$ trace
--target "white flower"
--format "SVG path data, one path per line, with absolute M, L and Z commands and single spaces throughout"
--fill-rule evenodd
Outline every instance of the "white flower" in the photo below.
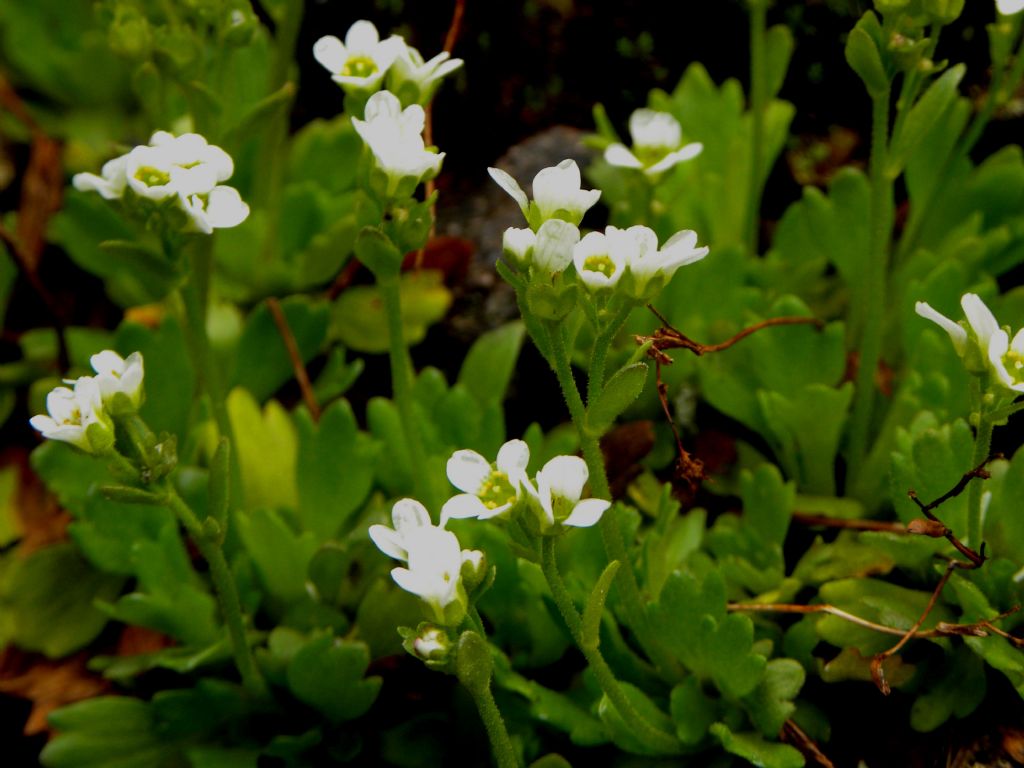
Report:
M 143 358 L 139 352 L 132 353 L 125 359 L 112 350 L 106 350 L 90 357 L 90 364 L 97 374 L 95 380 L 98 386 L 103 404 L 106 405 L 115 394 L 119 392 L 127 396 L 135 408 L 139 408 L 142 398 L 142 384 L 144 376 Z
M 1024 10 L 1024 0 L 996 0 L 996 4 L 998 12 L 1003 15 L 1013 15 L 1018 13 L 1022 10 Z
M 537 231 L 543 222 L 553 219 L 561 219 L 576 225 L 580 223 L 586 211 L 596 203 L 602 193 L 598 190 L 583 190 L 580 171 L 575 161 L 567 158 L 556 166 L 543 169 L 535 177 L 533 183 L 534 199 L 532 205 L 517 182 L 506 172 L 496 168 L 487 168 L 491 178 L 517 202 L 532 229 Z
M 442 79 L 462 66 L 463 60 L 450 58 L 449 52 L 443 52 L 425 62 L 418 50 L 406 45 L 395 59 L 388 75 L 388 89 L 404 98 L 407 91 L 412 90 L 414 95 L 408 100 L 423 105 L 428 103 L 439 86 Z
M 108 161 L 103 165 L 100 176 L 90 173 L 79 173 L 74 175 L 72 182 L 75 189 L 85 192 L 92 191 L 98 192 L 103 198 L 108 200 L 121 198 L 127 185 L 127 179 L 125 171 L 127 156 L 123 155 Z
M 332 79 L 348 91 L 374 91 L 378 89 L 385 74 L 405 48 L 403 39 L 394 35 L 382 41 L 375 26 L 369 21 L 361 20 L 355 22 L 348 30 L 344 42 L 332 35 L 322 37 L 314 44 L 313 53 L 317 61 L 332 73 Z
M 451 642 L 446 632 L 437 627 L 428 627 L 412 640 L 412 647 L 416 656 L 424 660 L 442 660 L 446 658 L 451 648 Z
M 352 119 L 353 125 L 373 153 L 376 164 L 388 177 L 387 197 L 392 197 L 403 179 L 411 179 L 418 183 L 439 173 L 445 154 L 426 151 L 422 136 L 425 120 L 424 109 L 418 105 L 411 105 L 403 110 L 397 97 L 388 91 L 380 91 L 369 98 L 365 112 L 365 120 Z
M 214 229 L 235 227 L 245 221 L 250 212 L 249 206 L 244 202 L 236 189 L 219 184 L 206 194 L 179 195 L 179 204 L 188 215 L 195 230 L 210 235 Z
M 452 485 L 464 492 L 447 501 L 441 511 L 441 527 L 450 519 L 478 518 L 485 519 L 498 516 L 509 510 L 520 497 L 522 483 L 527 480 L 526 469 L 529 462 L 529 447 L 521 440 L 510 440 L 499 449 L 496 460 L 493 465 L 477 452 L 470 450 L 457 450 L 447 462 L 447 476 Z
M 917 302 L 914 307 L 917 314 L 936 323 L 946 331 L 950 338 L 958 355 L 963 359 L 969 371 L 980 374 L 988 370 L 991 358 L 991 346 L 996 334 L 1001 333 L 998 321 L 977 294 L 969 293 L 962 296 L 961 305 L 968 323 L 957 323 L 937 311 L 925 302 Z
M 403 499 L 394 505 L 392 513 L 395 530 L 380 525 L 370 526 L 370 537 L 382 552 L 392 557 L 406 562 L 407 567 L 395 567 L 391 572 L 393 580 L 403 589 L 418 596 L 425 601 L 440 624 L 457 624 L 463 616 L 467 599 L 461 576 L 463 564 L 470 563 L 471 568 L 482 562 L 482 553 L 474 550 L 462 550 L 454 533 L 432 525 L 427 511 L 420 503 L 410 499 Z M 454 603 L 459 605 L 454 609 L 448 609 Z
M 210 234 L 216 228 L 235 227 L 247 218 L 250 210 L 234 188 L 218 184 L 231 176 L 234 169 L 232 158 L 221 148 L 210 144 L 200 134 L 188 133 L 177 137 L 165 131 L 157 131 L 152 135 L 149 145 L 139 145 L 125 155 L 114 159 L 103 165 L 102 177 L 91 174 L 77 174 L 73 179 L 74 186 L 81 191 L 96 191 L 106 199 L 121 198 L 126 188 L 138 196 L 158 203 L 173 199 L 179 208 L 187 214 L 190 230 Z
M 553 274 L 562 272 L 572 262 L 574 249 L 580 238 L 580 232 L 576 225 L 559 219 L 550 219 L 542 224 L 538 230 L 532 260 L 532 265 L 545 274 Z
M 1019 330 L 1010 342 L 1009 334 L 1005 330 L 999 329 L 992 335 L 988 349 L 989 360 L 996 377 L 1004 386 L 1017 393 L 1024 393 L 1024 329 Z
M 151 136 L 150 145 L 137 147 L 126 155 L 125 172 L 128 186 L 139 196 L 155 200 L 161 200 L 178 195 L 186 197 L 198 194 L 209 194 L 218 183 L 230 177 L 233 172 L 233 163 L 229 155 L 219 147 L 208 144 L 205 138 L 198 134 L 191 133 L 176 137 L 166 131 L 158 131 Z
M 516 267 L 525 267 L 531 262 L 536 242 L 536 235 L 530 228 L 516 228 L 510 227 L 503 233 L 503 252 L 507 259 Z
M 593 499 L 581 500 L 582 492 L 588 478 L 588 469 L 583 459 L 573 456 L 557 456 L 546 463 L 536 477 L 536 490 L 528 481 L 524 486 L 538 504 L 543 515 L 540 528 L 544 531 L 560 526 L 589 527 L 597 523 L 611 504 L 609 500 Z
M 693 263 L 702 259 L 708 254 L 709 250 L 707 246 L 696 248 L 697 234 L 691 230 L 680 231 L 674 235 L 658 251 L 656 234 L 645 227 L 632 227 L 625 231 L 635 238 L 636 246 L 631 252 L 631 258 L 627 265 L 632 276 L 637 298 L 649 298 L 670 280 L 679 267 Z
M 671 114 L 648 109 L 638 109 L 630 116 L 629 129 L 633 143 L 632 151 L 620 143 L 614 143 L 606 149 L 604 157 L 609 164 L 641 170 L 650 177 L 655 177 L 679 163 L 694 158 L 702 152 L 703 145 L 699 143 L 682 144 L 682 132 L 679 123 Z
M 592 232 L 584 236 L 574 248 L 573 259 L 578 275 L 588 289 L 594 291 L 614 287 L 619 281 L 625 269 L 628 253 L 621 247 L 622 239 L 606 234 Z M 610 226 L 607 231 L 622 232 Z
M 49 415 L 35 415 L 30 420 L 30 424 L 46 438 L 67 442 L 89 453 L 97 453 L 98 444 L 113 445 L 113 426 L 109 416 L 104 412 L 100 388 L 95 378 L 81 377 L 75 381 L 73 390 L 66 387 L 57 387 L 48 394 L 46 403 Z

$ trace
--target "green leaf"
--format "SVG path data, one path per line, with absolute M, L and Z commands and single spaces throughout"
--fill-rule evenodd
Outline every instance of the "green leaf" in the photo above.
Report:
M 717 701 L 709 697 L 703 692 L 700 679 L 694 675 L 690 675 L 683 682 L 676 685 L 672 690 L 670 698 L 670 709 L 675 726 L 676 735 L 684 745 L 695 746 L 704 740 L 711 725 L 718 716 L 719 705 Z
M 229 663 L 232 657 L 227 636 L 213 645 L 198 649 L 189 647 L 174 646 L 155 652 L 138 654 L 127 656 L 97 656 L 90 660 L 88 669 L 100 672 L 108 679 L 127 685 L 140 674 L 155 669 L 163 669 L 172 671 L 181 675 L 187 675 L 202 669 Z
M 1004 674 L 1019 694 L 1024 695 L 1024 656 L 1021 652 L 1002 637 L 990 635 L 986 637 L 966 637 L 963 642 L 990 666 L 998 670 Z M 954 577 L 950 579 L 949 584 L 954 590 L 963 609 L 960 620 L 965 623 L 992 619 L 999 613 L 989 602 L 987 598 L 975 584 L 966 579 Z
M 794 506 L 795 490 L 792 483 L 785 483 L 779 471 L 772 464 L 763 464 L 752 472 L 747 470 L 742 473 L 740 481 L 740 492 L 743 503 L 743 517 L 745 525 L 757 535 L 763 543 L 780 547 L 785 540 Z
M 125 307 L 156 302 L 163 298 L 174 286 L 179 277 L 175 269 L 171 264 L 156 258 L 145 259 L 116 249 L 104 249 L 101 244 L 108 241 L 134 241 L 138 235 L 115 211 L 111 204 L 95 194 L 69 190 L 64 199 L 63 208 L 50 220 L 49 235 L 51 240 L 65 249 L 73 261 L 81 268 L 103 279 L 111 299 Z
M 291 143 L 288 172 L 290 180 L 313 181 L 324 189 L 336 193 L 346 192 L 356 185 L 358 163 L 364 144 L 345 115 L 330 120 L 318 119 L 311 121 L 295 134 Z M 326 157 L 332 158 L 332 163 L 323 162 Z
M 585 641 L 594 643 L 595 648 L 599 642 L 598 634 L 605 603 L 615 577 L 621 565 L 621 561 L 613 560 L 607 566 L 594 586 L 584 609 L 581 626 L 582 634 Z
M 866 11 L 849 35 L 846 43 L 845 54 L 847 62 L 864 83 L 870 95 L 874 98 L 882 96 L 889 87 L 889 76 L 882 58 L 880 41 L 884 34 L 877 18 L 871 11 Z
M 781 24 L 772 26 L 767 30 L 765 40 L 765 49 L 766 69 L 765 78 L 766 84 L 765 89 L 766 97 L 770 99 L 777 95 L 783 84 L 795 44 L 793 34 L 787 26 Z
M 295 509 L 297 501 L 295 475 L 297 440 L 295 429 L 288 414 L 278 402 L 271 400 L 261 410 L 255 398 L 246 389 L 236 388 L 227 397 L 227 407 L 236 439 L 235 446 L 243 480 L 243 497 L 238 504 L 248 508 L 280 506 Z
M 241 538 L 255 565 L 269 594 L 284 607 L 306 599 L 306 578 L 308 566 L 317 547 L 317 540 L 311 532 L 295 533 L 274 510 L 259 508 L 246 515 L 238 515 L 238 527 Z
M 12 643 L 27 651 L 40 652 L 50 658 L 63 657 L 89 644 L 105 626 L 108 618 L 92 604 L 97 600 L 113 600 L 120 591 L 123 582 L 121 578 L 96 571 L 80 556 L 72 542 L 62 542 L 38 550 L 25 557 L 8 556 L 0 562 L 0 644 Z
M 751 733 L 734 733 L 723 723 L 714 723 L 710 729 L 712 733 L 726 751 L 746 760 L 752 765 L 761 768 L 800 768 L 806 764 L 801 753 L 790 745 L 770 742 L 763 739 L 760 735 Z
M 465 387 L 482 406 L 503 401 L 516 364 L 525 334 L 525 327 L 521 321 L 514 321 L 497 328 L 486 332 L 477 339 L 470 348 L 459 371 L 457 383 Z
M 59 734 L 45 746 L 40 757 L 41 763 L 48 768 L 169 768 L 180 763 L 180 755 L 159 737 L 154 715 L 149 704 L 138 699 L 121 696 L 104 696 L 83 701 L 58 710 L 50 715 L 49 722 Z
M 785 722 L 792 716 L 796 709 L 793 701 L 802 687 L 805 680 L 804 668 L 794 659 L 773 659 L 767 662 L 763 678 L 755 690 L 744 699 L 744 706 L 753 724 L 767 737 L 774 737 L 779 733 Z
M 604 433 L 622 412 L 638 398 L 646 382 L 648 366 L 644 363 L 638 363 L 624 367 L 616 372 L 606 383 L 594 403 L 587 410 L 587 428 L 590 433 L 598 436 Z
M 365 643 L 336 639 L 326 634 L 308 641 L 292 658 L 287 667 L 288 686 L 297 698 L 318 710 L 334 724 L 357 718 L 366 712 L 376 699 L 381 683 L 381 677 L 363 678 L 370 658 Z
M 749 617 L 741 614 L 729 614 L 712 630 L 706 620 L 702 620 L 698 630 L 707 665 L 718 688 L 727 696 L 742 697 L 755 688 L 764 673 L 766 663 L 764 657 L 753 651 L 753 624 Z
M 319 541 L 330 539 L 346 528 L 350 518 L 364 503 L 372 487 L 379 445 L 372 437 L 360 431 L 348 401 L 338 400 L 323 411 L 319 424 L 315 424 L 305 410 L 296 411 L 295 419 L 299 440 L 296 469 L 299 502 L 298 513 L 305 529 L 311 531 Z
M 632 754 L 649 756 L 672 755 L 682 751 L 682 744 L 671 750 L 660 749 L 638 734 L 634 728 L 628 725 L 605 695 L 601 698 L 598 708 L 598 714 L 615 744 L 621 749 Z M 675 726 L 670 717 L 660 710 L 657 706 L 643 691 L 627 682 L 620 682 L 621 689 L 639 716 L 655 729 L 667 735 L 675 733 Z
M 356 351 L 374 353 L 386 352 L 388 348 L 387 322 L 378 289 L 374 286 L 354 286 L 344 291 L 335 302 L 332 315 L 331 333 L 349 348 Z M 443 318 L 452 302 L 451 294 L 444 285 L 442 273 L 436 270 L 422 270 L 402 274 L 400 287 L 402 308 L 403 337 L 407 345 L 415 345 L 425 337 L 428 327 Z
M 128 624 L 147 627 L 172 637 L 189 646 L 206 647 L 219 637 L 220 631 L 215 620 L 217 611 L 216 602 L 208 591 L 199 583 L 175 524 L 169 524 L 162 531 L 159 540 L 142 540 L 134 542 L 133 551 L 134 565 L 139 581 L 136 591 L 121 598 L 112 606 L 105 608 L 112 617 Z
M 899 134 L 894 137 L 888 157 L 888 172 L 894 179 L 903 168 L 908 157 L 931 130 L 935 124 L 944 121 L 947 113 L 959 96 L 958 86 L 966 71 L 965 64 L 959 64 L 950 68 L 931 84 L 910 110 Z
M 910 717 L 911 727 L 920 732 L 931 732 L 941 726 L 951 717 L 963 718 L 970 714 L 983 702 L 987 688 L 984 663 L 965 646 L 956 646 L 944 660 L 936 674 L 925 679 L 925 689 L 917 695 L 911 708 Z
M 16 466 L 12 465 L 0 468 L 0 549 L 6 547 L 20 537 L 20 525 L 18 519 L 18 513 L 15 505 L 17 488 L 19 484 L 20 474 Z
M 258 401 L 263 401 L 294 376 L 294 367 L 280 331 L 267 304 L 263 302 L 249 316 L 237 347 L 234 371 L 230 379 L 232 387 L 241 386 L 249 390 Z M 318 353 L 326 336 L 330 311 L 326 302 L 297 295 L 288 297 L 280 302 L 282 313 L 295 342 L 301 361 L 306 364 Z
M 804 553 L 794 569 L 792 574 L 794 578 L 807 585 L 818 585 L 835 580 L 852 577 L 861 577 L 873 575 L 884 575 L 890 572 L 896 563 L 892 556 L 850 531 L 844 531 L 832 542 L 825 544 L 819 536 Z
M 383 447 L 379 455 L 375 475 L 377 480 L 390 495 L 410 492 L 412 485 L 412 476 L 411 461 L 405 441 L 405 434 L 397 408 L 393 402 L 383 397 L 375 397 L 370 400 L 367 407 L 367 422 L 370 430 L 374 437 L 381 441 Z

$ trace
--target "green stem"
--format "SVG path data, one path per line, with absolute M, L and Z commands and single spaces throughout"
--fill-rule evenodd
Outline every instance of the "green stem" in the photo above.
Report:
M 751 164 L 747 206 L 746 239 L 750 254 L 756 254 L 758 246 L 759 216 L 763 185 L 762 170 L 764 151 L 764 135 L 765 113 L 767 102 L 767 73 L 765 43 L 767 23 L 767 2 L 751 2 L 750 29 L 751 71 Z
M 510 737 L 501 714 L 494 699 L 490 686 L 478 687 L 465 686 L 472 696 L 485 727 L 492 749 L 499 768 L 519 768 L 520 764 Z
M 587 395 L 587 404 L 592 405 L 603 389 L 607 359 L 612 343 L 631 313 L 632 306 L 627 304 L 618 311 L 607 325 L 603 327 L 594 342 L 590 367 L 588 372 Z
M 608 560 L 619 560 L 623 565 L 619 582 L 628 624 L 635 634 L 643 650 L 665 676 L 674 680 L 681 677 L 678 665 L 662 644 L 650 624 L 645 613 L 639 588 L 619 525 L 617 508 L 614 504 L 602 517 L 599 525 Z M 587 464 L 592 495 L 598 498 L 612 499 L 598 439 L 587 430 L 585 409 L 571 371 L 567 348 L 559 325 L 551 324 L 548 334 L 552 356 L 551 361 L 578 434 L 584 459 Z
M 968 494 L 967 544 L 978 552 L 983 541 L 982 510 L 982 483 L 975 477 L 969 485 Z M 979 422 L 976 430 L 975 445 L 970 468 L 976 468 L 989 458 L 994 424 L 990 414 L 983 406 L 979 410 Z
M 257 700 L 266 700 L 269 696 L 269 691 L 255 663 L 245 632 L 245 626 L 236 584 L 229 568 L 218 539 L 209 535 L 193 511 L 181 498 L 171 484 L 166 483 L 166 505 L 182 524 L 208 564 L 210 575 L 225 624 L 228 631 L 235 663 L 245 687 Z
M 848 454 L 852 478 L 856 479 L 867 451 L 876 395 L 875 374 L 881 354 L 887 296 L 887 279 L 893 208 L 893 183 L 887 171 L 888 137 L 891 88 L 886 88 L 885 92 L 873 98 L 872 121 L 872 142 L 870 163 L 871 193 L 869 217 L 870 221 L 870 247 L 861 300 L 866 304 L 859 350 L 859 360 L 851 421 Z
M 582 619 L 558 571 L 554 537 L 544 537 L 542 541 L 542 569 L 556 604 L 577 645 L 583 654 L 599 685 L 623 720 L 641 740 L 665 753 L 677 753 L 680 745 L 674 736 L 655 727 L 638 713 L 623 691 L 622 687 L 600 652 L 598 638 L 584 637 Z
M 393 394 L 401 419 L 410 461 L 410 468 L 416 495 L 431 510 L 437 510 L 440 502 L 435 496 L 433 485 L 428 481 L 426 473 L 426 455 L 421 438 L 418 419 L 415 412 L 413 391 L 414 381 L 412 362 L 404 340 L 399 279 L 398 274 L 378 279 L 377 283 L 382 299 L 388 326 L 389 346 L 389 357 L 391 370 Z

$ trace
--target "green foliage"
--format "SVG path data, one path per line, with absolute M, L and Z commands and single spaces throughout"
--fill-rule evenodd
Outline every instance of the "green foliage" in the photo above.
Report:
M 381 684 L 380 677 L 363 678 L 369 661 L 369 653 L 365 644 L 322 635 L 311 639 L 295 652 L 287 666 L 288 686 L 297 698 L 321 712 L 330 722 L 335 724 L 356 718 L 365 713 L 375 700 Z

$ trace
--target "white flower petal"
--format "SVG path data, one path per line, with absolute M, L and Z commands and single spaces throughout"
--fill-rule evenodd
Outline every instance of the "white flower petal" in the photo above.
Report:
M 1022 10 L 1024 10 L 1024 0 L 996 0 L 997 9 L 1000 14 L 1009 16 L 1018 13 Z
M 933 308 L 926 302 L 918 301 L 915 305 L 915 312 L 922 317 L 936 323 L 948 333 L 958 354 L 963 355 L 966 348 L 968 337 L 967 331 L 962 326 L 943 315 Z
M 497 168 L 489 167 L 488 172 L 492 179 L 507 193 L 516 201 L 525 216 L 527 214 L 529 203 L 529 199 L 516 180 L 509 173 Z
M 471 493 L 464 493 L 455 496 L 448 500 L 441 509 L 440 527 L 444 527 L 449 519 L 457 519 L 482 518 L 490 511 L 478 497 Z
M 579 502 L 567 518 L 561 524 L 574 527 L 589 527 L 595 524 L 600 520 L 604 513 L 611 505 L 610 501 L 601 499 L 591 498 Z
M 682 162 L 686 161 L 695 157 L 701 153 L 703 149 L 703 145 L 699 143 L 691 143 L 680 149 L 670 153 L 653 165 L 644 171 L 650 175 L 656 175 L 661 173 Z
M 386 555 L 395 559 L 402 560 L 407 560 L 408 554 L 404 545 L 404 539 L 397 532 L 386 526 L 379 524 L 374 524 L 369 527 L 368 532 L 371 539 L 378 549 Z
M 498 470 L 505 473 L 510 478 L 522 475 L 525 471 L 529 463 L 530 454 L 529 447 L 523 440 L 514 439 L 502 444 L 497 455 L 495 465 Z
M 455 487 L 464 492 L 473 494 L 477 493 L 492 471 L 491 464 L 477 452 L 470 450 L 457 450 L 448 460 L 446 468 L 448 479 Z
M 432 525 L 430 514 L 422 503 L 414 499 L 404 498 L 394 504 L 392 510 L 392 519 L 395 530 L 404 536 L 414 535 L 418 530 Z
M 969 293 L 963 296 L 961 300 L 961 306 L 979 342 L 980 346 L 983 350 L 987 348 L 991 337 L 999 328 L 998 322 L 990 310 L 977 294 Z
M 672 114 L 649 109 L 643 108 L 633 111 L 629 121 L 629 130 L 635 147 L 674 150 L 680 145 L 682 139 L 681 126 Z
M 644 166 L 639 159 L 626 147 L 620 143 L 614 143 L 606 148 L 604 155 L 605 161 L 612 165 L 629 168 L 640 169 Z
M 541 471 L 539 476 L 552 495 L 557 495 L 574 503 L 579 501 L 588 478 L 588 469 L 584 459 L 574 456 L 556 456 L 545 464 Z
M 558 219 L 549 219 L 542 224 L 537 233 L 537 239 L 534 251 L 533 263 L 539 269 L 549 274 L 554 274 L 562 271 L 572 263 L 574 248 L 580 239 L 580 233 L 578 227 L 568 222 Z
M 345 42 L 345 47 L 349 49 L 350 53 L 365 53 L 370 51 L 379 44 L 380 39 L 378 31 L 372 22 L 365 20 L 357 20 L 349 29 L 346 35 Z
M 250 211 L 249 206 L 242 200 L 238 191 L 232 187 L 226 186 L 217 186 L 210 192 L 206 208 L 206 212 L 211 224 L 215 228 L 228 228 L 236 226 L 246 220 Z
M 1019 391 L 1024 391 L 1024 381 L 1017 381 L 1006 368 L 1004 357 L 1009 350 L 1009 338 L 1007 333 L 1000 328 L 992 334 L 987 350 L 988 358 L 992 369 L 1001 383 L 1012 390 Z

